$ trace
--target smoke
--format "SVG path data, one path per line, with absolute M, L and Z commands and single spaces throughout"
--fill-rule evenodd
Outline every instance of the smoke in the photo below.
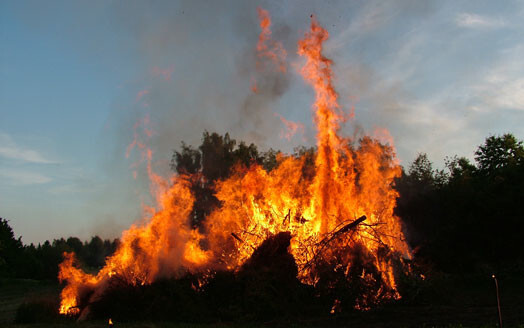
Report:
M 291 29 L 286 25 L 278 26 L 271 26 L 269 13 L 263 9 L 258 7 L 260 30 L 256 49 L 248 43 L 238 67 L 239 73 L 244 80 L 250 78 L 251 92 L 247 94 L 240 106 L 236 123 L 230 128 L 240 127 L 245 131 L 235 131 L 247 135 L 248 139 L 258 145 L 268 146 L 267 140 L 269 136 L 275 135 L 276 129 L 279 125 L 273 114 L 274 110 L 273 105 L 289 88 L 290 80 L 287 68 L 287 53 L 280 40 L 287 40 Z
M 183 141 L 191 145 L 199 145 L 202 134 L 205 130 L 222 134 L 228 132 L 234 138 L 252 142 L 264 149 L 278 144 L 283 125 L 275 114 L 279 99 L 289 90 L 291 72 L 282 72 L 272 63 L 270 58 L 259 55 L 256 48 L 261 30 L 256 5 L 248 2 L 205 2 L 181 1 L 157 3 L 131 2 L 110 4 L 108 10 L 114 14 L 114 24 L 125 31 L 130 39 L 119 41 L 128 49 L 136 64 L 136 75 L 121 84 L 120 93 L 116 95 L 106 129 L 101 134 L 103 152 L 112 155 L 103 157 L 102 162 L 108 178 L 116 182 L 107 184 L 102 192 L 92 202 L 97 203 L 110 199 L 111 205 L 97 213 L 96 217 L 111 218 L 112 223 L 107 226 L 117 235 L 118 222 L 131 223 L 141 217 L 141 204 L 151 204 L 152 200 L 149 194 L 149 179 L 139 151 L 132 149 L 126 159 L 126 150 L 134 139 L 133 125 L 148 116 L 150 136 L 139 131 L 141 141 L 153 150 L 153 170 L 164 177 L 171 174 L 169 163 L 174 149 L 178 148 Z M 296 44 L 289 48 L 288 39 L 292 31 L 282 20 L 273 19 L 271 40 L 282 42 L 283 48 L 294 54 Z M 97 223 L 97 232 L 108 235 L 103 225 Z M 256 82 L 256 93 L 251 89 Z
M 139 2 L 124 6 L 117 4 L 113 11 L 118 12 L 119 22 L 132 32 L 143 68 L 136 80 L 124 86 L 129 92 L 128 99 L 141 99 L 131 108 L 121 112 L 122 118 L 116 117 L 122 130 L 131 130 L 132 124 L 128 119 L 137 120 L 148 112 L 155 125 L 155 135 L 151 141 L 158 159 L 168 161 L 173 149 L 179 146 L 181 141 L 194 145 L 198 144 L 203 130 L 231 133 L 233 137 L 266 146 L 271 145 L 281 128 L 281 123 L 274 116 L 276 102 L 288 89 L 290 82 L 289 73 L 284 73 L 272 66 L 269 59 L 258 56 L 256 46 L 260 31 L 256 5 L 245 2 L 206 2 L 182 1 L 177 3 L 164 3 L 160 6 Z M 290 33 L 290 28 L 279 21 L 274 21 L 272 27 L 273 40 L 285 41 Z M 251 90 L 255 81 L 257 93 Z M 123 132 L 128 141 L 130 132 Z M 169 78 L 159 72 L 169 72 Z
M 126 148 L 133 140 L 133 125 L 146 116 L 150 116 L 152 135 L 144 140 L 153 151 L 153 170 L 164 176 L 170 174 L 169 163 L 173 151 L 184 141 L 191 145 L 198 145 L 203 131 L 229 132 L 233 138 L 253 142 L 263 149 L 271 147 L 287 151 L 305 142 L 296 135 L 290 140 L 280 137 L 284 126 L 276 113 L 287 120 L 304 124 L 306 140 L 312 140 L 311 107 L 313 92 L 296 73 L 301 61 L 296 54 L 296 44 L 309 24 L 310 15 L 314 14 L 331 34 L 325 53 L 335 61 L 336 85 L 343 107 L 349 112 L 354 105 L 357 119 L 348 133 L 361 134 L 359 125 L 369 130 L 370 122 L 389 128 L 394 120 L 395 104 L 401 104 L 398 95 L 402 88 L 389 82 L 376 84 L 381 79 L 360 56 L 369 55 L 363 50 L 348 52 L 344 45 L 349 42 L 353 49 L 368 49 L 362 40 L 360 27 L 365 26 L 367 32 L 380 30 L 391 18 L 390 13 L 398 13 L 411 6 L 408 2 L 395 10 L 396 4 L 380 5 L 372 1 L 363 5 L 344 1 L 323 3 L 311 1 L 284 2 L 212 1 L 127 1 L 122 2 L 56 3 L 52 6 L 33 2 L 31 11 L 24 12 L 25 22 L 38 31 L 49 24 L 50 12 L 60 10 L 71 14 L 66 16 L 67 28 L 59 25 L 51 29 L 76 48 L 81 63 L 88 63 L 99 69 L 121 74 L 106 123 L 96 143 L 101 168 L 93 169 L 99 187 L 95 196 L 86 201 L 84 217 L 102 221 L 111 218 L 116 224 L 97 224 L 94 233 L 108 234 L 108 229 L 118 235 L 118 222 L 124 222 L 124 226 L 140 217 L 141 205 L 152 203 L 147 193 L 149 184 L 144 164 L 138 167 L 136 181 L 133 177 L 131 165 L 139 160 L 140 154 L 133 150 L 126 159 Z M 271 39 L 281 43 L 287 54 L 287 70 L 284 74 L 268 58 L 259 56 L 256 48 L 261 30 L 256 6 L 266 9 L 271 16 Z M 357 60 L 350 63 L 347 76 L 343 64 L 348 56 Z M 107 29 L 91 29 L 94 21 L 101 21 Z M 376 107 L 386 114 L 372 114 Z M 378 101 L 373 103 L 370 98 L 378 95 Z M 377 104 L 367 107 L 367 102 Z

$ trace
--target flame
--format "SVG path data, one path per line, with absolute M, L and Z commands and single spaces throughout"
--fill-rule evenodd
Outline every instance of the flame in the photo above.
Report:
M 147 163 L 147 172 L 151 181 L 151 191 L 156 203 L 142 223 L 135 224 L 123 233 L 120 246 L 96 275 L 87 274 L 75 266 L 74 254 L 65 254 L 64 262 L 60 266 L 60 281 L 68 282 L 61 295 L 60 314 L 78 314 L 83 297 L 91 290 L 91 300 L 101 296 L 111 279 L 116 276 L 133 285 L 149 284 L 161 277 L 176 277 L 186 271 L 203 273 L 202 284 L 218 269 L 235 270 L 247 260 L 253 252 L 267 237 L 286 230 L 293 236 L 289 250 L 298 265 L 301 282 L 314 285 L 319 284 L 321 273 L 317 268 L 324 263 L 334 263 L 334 271 L 343 272 L 345 277 L 357 279 L 370 286 L 379 282 L 378 287 L 362 297 L 354 307 L 366 310 L 379 298 L 398 298 L 392 260 L 388 254 L 397 253 L 409 257 L 409 251 L 402 234 L 400 221 L 393 212 L 398 194 L 392 187 L 393 180 L 400 175 L 401 170 L 396 161 L 392 145 L 386 146 L 367 136 L 358 142 L 340 136 L 339 131 L 344 119 L 333 83 L 332 61 L 322 55 L 322 45 L 329 35 L 313 17 L 310 29 L 298 43 L 298 53 L 306 61 L 300 72 L 315 91 L 313 114 L 317 132 L 317 152 L 298 156 L 278 155 L 276 168 L 268 172 L 261 165 L 235 166 L 229 178 L 216 182 L 215 192 L 222 205 L 207 216 L 201 228 L 193 228 L 188 220 L 195 200 L 190 189 L 191 182 L 200 176 L 175 175 L 166 180 L 154 172 L 151 165 L 153 154 L 142 137 L 150 138 L 153 134 L 148 116 L 134 126 L 134 140 L 126 152 L 127 157 L 135 147 L 140 151 L 141 161 Z M 267 12 L 259 8 L 262 31 L 257 48 L 267 54 L 270 22 Z M 360 216 L 366 216 L 365 222 L 355 225 L 348 234 L 339 232 Z M 336 299 L 332 311 L 336 311 L 342 301 Z
M 257 94 L 258 92 L 258 87 L 255 79 L 252 78 L 250 84 L 250 88 L 253 93 Z
M 287 139 L 289 142 L 293 136 L 297 133 L 304 134 L 305 128 L 303 124 L 299 122 L 294 122 L 286 119 L 281 115 L 275 112 L 275 116 L 279 117 L 281 121 L 287 129 L 281 131 L 280 137 Z
M 269 12 L 259 7 L 257 9 L 261 31 L 258 42 L 256 48 L 258 53 L 258 57 L 263 58 L 267 58 L 278 67 L 278 70 L 285 74 L 286 70 L 286 65 L 285 61 L 287 53 L 280 42 L 272 40 L 271 35 L 271 20 Z M 259 67 L 262 64 L 258 63 Z

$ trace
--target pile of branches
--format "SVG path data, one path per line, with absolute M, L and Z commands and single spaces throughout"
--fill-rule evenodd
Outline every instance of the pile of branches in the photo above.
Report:
M 315 273 L 313 284 L 304 284 L 297 278 L 301 274 L 293 256 L 288 252 L 292 235 L 288 232 L 281 232 L 269 237 L 255 249 L 251 257 L 236 271 L 203 272 L 195 274 L 187 273 L 178 278 L 162 279 L 148 285 L 139 286 L 130 284 L 117 275 L 111 277 L 108 288 L 95 300 L 88 294 L 81 303 L 81 318 L 104 319 L 110 317 L 119 321 L 144 320 L 160 320 L 194 322 L 239 321 L 265 321 L 277 318 L 303 318 L 308 315 L 317 316 L 357 309 L 359 304 L 376 305 L 390 292 L 376 268 L 371 255 L 367 253 L 366 248 L 354 242 L 351 236 L 357 227 L 365 221 L 367 217 L 363 216 L 353 221 L 342 224 L 326 235 L 314 246 L 314 253 L 310 260 L 301 270 L 308 270 Z M 383 256 L 387 256 L 388 251 L 384 250 Z M 240 238 L 232 234 L 232 238 Z
M 314 290 L 309 286 L 301 284 L 297 277 L 298 269 L 293 257 L 288 251 L 292 234 L 288 232 L 283 232 L 267 238 L 237 272 L 223 271 L 195 274 L 187 273 L 179 278 L 158 280 L 149 285 L 138 286 L 129 284 L 117 275 L 112 277 L 106 290 L 97 300 L 87 303 L 81 304 L 82 318 L 99 319 L 112 318 L 119 321 L 146 320 L 161 320 L 195 322 L 238 321 L 263 321 L 278 317 L 295 316 L 303 315 L 303 310 L 314 306 Z

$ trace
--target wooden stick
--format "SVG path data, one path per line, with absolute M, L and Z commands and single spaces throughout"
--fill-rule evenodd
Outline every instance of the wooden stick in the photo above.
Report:
M 332 234 L 330 238 L 326 238 L 319 243 L 320 244 L 328 243 L 340 235 L 354 228 L 359 224 L 367 219 L 368 218 L 364 215 L 352 222 L 344 226 L 340 229 L 336 231 Z
M 231 234 L 232 238 L 233 237 L 237 240 L 242 243 L 244 243 L 244 242 L 238 235 L 233 232 Z
M 496 277 L 493 273 L 492 278 L 494 279 L 496 288 L 497 303 L 498 309 L 499 323 L 499 327 L 502 328 L 502 322 L 501 311 L 500 302 L 499 291 L 498 282 Z

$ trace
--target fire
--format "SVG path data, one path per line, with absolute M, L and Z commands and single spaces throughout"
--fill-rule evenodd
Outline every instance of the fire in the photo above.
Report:
M 141 223 L 133 225 L 123 233 L 120 246 L 96 275 L 90 275 L 75 267 L 73 254 L 66 254 L 64 262 L 60 266 L 60 280 L 68 282 L 62 293 L 61 314 L 79 314 L 82 298 L 91 290 L 90 299 L 100 297 L 115 276 L 133 285 L 149 284 L 162 277 L 175 277 L 188 271 L 204 273 L 204 277 L 214 270 L 235 270 L 241 266 L 267 237 L 282 232 L 289 232 L 293 236 L 289 250 L 297 264 L 301 281 L 315 286 L 325 284 L 325 272 L 318 269 L 324 265 L 332 266 L 331 272 L 341 273 L 351 284 L 351 279 L 358 279 L 368 286 L 376 286 L 358 300 L 356 307 L 365 310 L 379 298 L 398 298 L 391 254 L 410 255 L 402 234 L 400 220 L 393 213 L 398 195 L 392 187 L 393 180 L 400 175 L 402 169 L 396 164 L 394 150 L 367 136 L 358 142 L 340 136 L 339 131 L 344 118 L 333 83 L 332 61 L 322 55 L 322 45 L 330 35 L 313 17 L 310 29 L 298 43 L 298 53 L 306 61 L 300 72 L 305 80 L 315 91 L 313 110 L 317 134 L 317 147 L 313 163 L 309 155 L 295 156 L 279 155 L 277 167 L 268 172 L 258 164 L 247 168 L 238 164 L 227 179 L 216 182 L 216 196 L 222 205 L 211 213 L 200 228 L 193 228 L 188 220 L 195 200 L 190 189 L 190 182 L 197 176 L 177 175 L 165 180 L 153 172 L 151 165 L 152 153 L 140 136 L 150 137 L 153 133 L 148 126 L 148 117 L 135 126 L 134 142 L 128 147 L 127 156 L 134 147 L 140 150 L 142 160 L 147 161 L 147 169 L 151 182 L 151 190 L 156 202 L 150 216 Z M 258 9 L 262 30 L 257 49 L 267 54 L 270 22 L 268 12 Z M 341 301 L 337 299 L 331 312 L 337 311 Z
M 264 58 L 264 57 L 270 59 L 278 68 L 282 73 L 286 73 L 286 66 L 285 61 L 287 54 L 281 43 L 276 41 L 272 40 L 271 35 L 271 20 L 268 11 L 267 11 L 259 7 L 257 9 L 261 31 L 258 42 L 256 47 L 259 57 Z
M 280 136 L 281 138 L 285 138 L 289 141 L 295 134 L 299 133 L 303 135 L 305 130 L 305 128 L 303 124 L 299 122 L 294 122 L 286 119 L 281 115 L 275 112 L 275 116 L 279 117 L 281 121 L 284 125 L 286 129 L 281 131 Z

